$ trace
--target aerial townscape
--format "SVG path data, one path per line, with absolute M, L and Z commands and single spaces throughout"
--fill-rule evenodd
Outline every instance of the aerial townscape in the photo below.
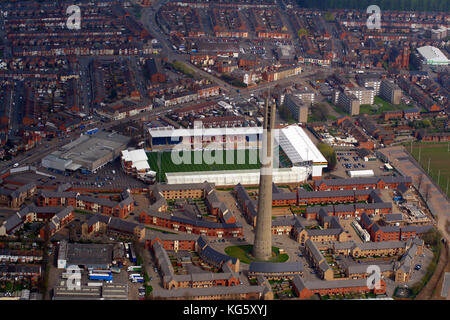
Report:
M 338 0 L 2 0 L 0 8 L 0 300 L 430 300 L 450 300 L 450 125 L 450 2 L 446 0 L 359 1 Z

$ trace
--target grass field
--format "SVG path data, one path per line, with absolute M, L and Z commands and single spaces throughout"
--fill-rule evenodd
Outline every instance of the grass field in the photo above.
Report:
M 403 110 L 408 109 L 413 107 L 404 104 L 396 105 L 394 105 L 383 99 L 377 96 L 374 99 L 374 106 L 368 105 L 361 105 L 360 108 L 360 113 L 363 114 L 367 114 L 372 115 L 377 114 L 381 114 L 387 111 L 399 110 Z
M 207 152 L 198 151 L 190 152 L 190 164 L 188 163 L 175 164 L 172 159 L 172 152 L 161 152 L 160 164 L 161 168 L 158 165 L 158 152 L 153 152 L 147 153 L 149 165 L 153 171 L 157 172 L 157 181 L 165 181 L 165 172 L 187 172 L 204 171 L 227 170 L 260 169 L 260 163 L 258 155 L 256 160 L 251 161 L 249 160 L 250 154 L 250 150 L 244 150 L 245 154 L 245 161 L 241 161 L 238 157 L 238 152 L 243 150 L 235 150 L 233 151 L 223 152 L 222 157 L 222 163 L 217 163 L 209 164 L 205 163 L 203 156 Z M 227 161 L 227 153 L 234 152 L 234 156 L 232 161 Z M 197 155 L 201 160 L 201 164 L 195 164 L 194 160 Z M 212 156 L 215 157 L 215 151 L 212 151 Z M 180 159 L 184 155 L 180 152 Z M 238 160 L 243 163 L 239 165 Z
M 420 163 L 426 172 L 428 169 L 428 161 L 430 161 L 430 170 L 429 174 L 436 183 L 438 183 L 438 179 L 439 171 L 440 169 L 440 175 L 439 184 L 441 189 L 445 194 L 447 187 L 447 181 L 450 180 L 450 153 L 448 150 L 448 143 L 435 143 L 431 142 L 427 143 L 413 143 L 412 153 L 413 157 L 419 162 L 419 152 L 420 154 Z M 411 154 L 411 145 L 406 143 L 405 147 Z M 447 196 L 450 196 L 450 192 L 447 192 Z
M 253 245 L 242 245 L 240 246 L 232 246 L 225 248 L 225 253 L 228 255 L 239 259 L 241 263 L 249 264 L 251 262 L 256 260 L 250 258 L 249 254 L 250 254 L 253 247 Z M 279 254 L 279 248 L 275 247 L 271 247 L 274 254 L 274 257 L 270 260 L 267 262 L 286 262 L 289 258 L 290 257 L 286 254 Z

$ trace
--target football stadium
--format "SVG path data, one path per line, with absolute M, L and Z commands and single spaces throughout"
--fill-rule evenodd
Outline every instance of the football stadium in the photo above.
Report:
M 149 128 L 149 134 L 152 151 L 147 154 L 151 170 L 157 172 L 156 180 L 170 184 L 210 182 L 220 186 L 234 185 L 238 183 L 249 185 L 257 185 L 259 181 L 259 150 L 263 129 L 259 127 L 181 129 L 169 127 Z M 322 177 L 322 169 L 327 167 L 327 161 L 311 140 L 303 128 L 293 125 L 276 130 L 275 134 L 273 183 L 298 183 L 306 181 L 309 177 L 318 178 Z

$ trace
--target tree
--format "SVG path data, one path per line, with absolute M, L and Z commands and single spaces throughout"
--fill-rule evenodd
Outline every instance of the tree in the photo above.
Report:
M 111 100 L 113 100 L 117 98 L 117 91 L 114 89 L 112 89 L 110 94 L 108 98 Z
M 286 121 L 290 123 L 294 123 L 295 121 L 291 112 L 291 111 L 283 104 L 278 108 L 280 116 Z
M 435 228 L 432 228 L 432 229 L 422 235 L 422 239 L 424 240 L 425 244 L 427 244 L 431 246 L 436 246 L 439 242 L 442 237 L 441 233 Z
M 304 28 L 300 28 L 302 29 L 298 30 L 298 34 L 297 32 L 299 38 L 306 37 L 308 35 L 308 31 Z
M 326 105 L 322 103 L 317 103 L 319 104 L 315 104 L 311 109 L 312 114 L 314 117 L 315 118 L 320 121 L 326 121 L 328 117 L 329 111 L 328 113 L 328 109 Z
M 329 145 L 325 143 L 319 143 L 318 148 L 319 150 L 323 155 L 326 159 L 328 163 L 328 170 L 331 171 L 336 167 L 337 161 L 336 153 L 334 149 Z

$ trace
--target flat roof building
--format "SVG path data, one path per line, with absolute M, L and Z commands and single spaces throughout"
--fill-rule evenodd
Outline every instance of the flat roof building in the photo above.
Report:
M 121 151 L 125 149 L 131 138 L 115 133 L 101 131 L 91 135 L 84 135 L 72 142 L 53 152 L 49 155 L 43 158 L 41 163 L 43 167 L 54 169 L 58 171 L 67 171 L 65 170 L 75 171 L 79 169 L 89 172 L 93 172 L 119 156 Z

